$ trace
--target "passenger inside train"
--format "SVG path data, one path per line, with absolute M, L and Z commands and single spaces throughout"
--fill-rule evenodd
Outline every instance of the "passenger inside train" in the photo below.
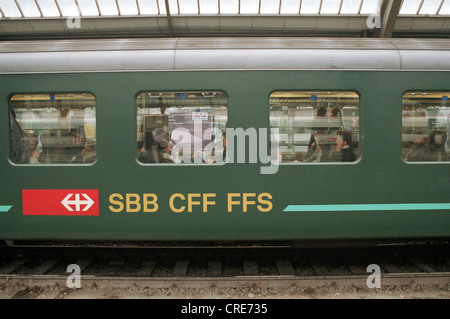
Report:
M 270 118 L 271 128 L 279 129 L 279 141 L 282 163 L 300 163 L 349 162 L 356 161 L 359 155 L 359 97 L 356 92 L 346 91 L 275 91 L 270 96 Z
M 96 162 L 96 150 L 95 99 L 92 94 L 76 93 L 78 94 L 36 94 L 14 95 L 10 98 L 10 160 L 16 164 L 90 164 Z
M 216 129 L 224 134 L 226 130 L 228 97 L 225 93 L 218 91 L 193 91 L 189 92 L 144 92 L 138 95 L 136 100 L 137 106 L 137 127 L 138 161 L 142 163 L 161 164 L 176 163 L 211 164 L 221 162 L 214 159 L 216 149 L 222 148 L 222 138 L 216 138 L 214 134 L 206 134 L 207 132 Z M 204 150 L 214 145 L 209 153 Z
M 450 161 L 450 150 L 448 138 L 450 127 L 450 108 L 448 104 L 448 97 L 450 92 L 437 92 L 416 91 L 412 92 L 407 92 L 403 95 L 402 106 L 402 157 L 405 162 L 443 162 Z

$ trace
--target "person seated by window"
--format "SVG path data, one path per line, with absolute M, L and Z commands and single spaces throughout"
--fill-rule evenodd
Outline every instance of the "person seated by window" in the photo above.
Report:
M 78 129 L 72 129 L 69 136 L 71 137 L 71 142 L 70 146 L 66 147 L 63 155 L 66 162 L 71 163 L 83 163 L 83 158 L 82 152 L 84 149 L 86 144 L 86 140 L 84 134 L 84 130 Z
M 351 137 L 352 137 L 351 133 L 346 131 L 341 131 L 339 132 L 338 133 L 338 137 L 336 141 L 336 150 L 331 153 L 330 156 L 330 161 L 335 162 L 351 162 L 355 161 L 356 157 L 352 149 Z
M 159 157 L 159 162 L 162 163 L 173 163 L 174 161 L 171 154 L 172 149 L 170 143 L 169 143 L 166 141 L 161 141 L 163 142 L 159 143 L 158 151 Z
M 425 161 L 430 161 L 431 159 L 431 151 L 429 143 L 429 139 L 428 137 L 426 138 L 419 138 L 415 139 L 413 144 L 411 148 L 408 152 L 404 157 L 403 159 L 406 161 L 410 162 Z
M 29 163 L 32 164 L 39 164 L 39 160 L 40 152 L 36 149 L 38 142 L 38 140 L 34 137 L 33 136 L 30 138 L 29 145 L 31 153 L 31 154 L 29 158 Z
M 16 160 L 16 163 L 21 164 L 39 164 L 39 159 L 40 153 L 36 148 L 38 141 L 36 137 L 32 136 L 27 136 L 22 138 L 19 151 L 17 156 L 15 160 Z
M 308 151 L 306 155 L 307 159 L 304 160 L 304 162 L 320 162 L 321 160 L 322 154 L 322 150 L 319 144 L 319 141 L 312 134 L 308 147 Z
M 83 158 L 83 163 L 94 163 L 96 159 L 96 146 L 95 142 L 88 142 L 90 143 L 86 143 L 86 145 L 84 149 L 82 150 L 81 154 Z
M 34 134 L 29 134 L 24 131 L 16 119 L 16 114 L 14 110 L 11 110 L 11 142 L 12 146 L 11 151 L 11 158 L 14 163 L 21 164 L 39 164 L 39 160 L 40 152 L 36 148 L 38 144 L 38 136 Z
M 447 158 L 445 150 L 445 144 L 447 141 L 447 135 L 445 131 L 441 130 L 433 130 L 431 134 L 429 139 L 430 151 L 430 161 L 447 161 Z

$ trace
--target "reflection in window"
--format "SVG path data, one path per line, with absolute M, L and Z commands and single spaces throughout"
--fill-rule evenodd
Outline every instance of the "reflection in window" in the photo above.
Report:
M 74 164 L 93 163 L 96 159 L 96 114 L 95 99 L 92 94 L 77 93 L 75 94 L 41 94 L 15 95 L 10 98 L 10 158 L 13 163 L 22 164 Z
M 211 164 L 224 162 L 225 154 L 224 150 L 228 99 L 227 95 L 222 92 L 214 91 L 196 91 L 194 92 L 146 92 L 139 94 L 136 100 L 137 106 L 137 139 L 138 145 L 137 156 L 139 161 L 143 163 L 194 163 L 199 164 L 204 163 Z
M 351 162 L 356 160 L 359 155 L 359 97 L 357 93 L 348 91 L 336 91 L 332 92 L 318 91 L 275 91 L 270 96 L 270 124 L 272 129 L 279 129 L 278 141 L 281 158 L 280 162 L 284 163 L 295 162 Z
M 424 162 L 431 161 L 435 162 L 450 161 L 450 156 L 449 143 L 448 139 L 450 126 L 450 104 L 448 100 L 450 92 L 408 92 L 403 95 L 402 107 L 402 155 L 404 160 L 408 162 Z

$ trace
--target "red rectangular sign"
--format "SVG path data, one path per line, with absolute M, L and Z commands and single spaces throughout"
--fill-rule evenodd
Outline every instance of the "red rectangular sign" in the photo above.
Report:
M 37 215 L 70 216 L 99 216 L 98 191 L 97 189 L 67 189 L 45 190 L 35 189 L 33 190 L 22 190 L 23 211 L 23 215 Z

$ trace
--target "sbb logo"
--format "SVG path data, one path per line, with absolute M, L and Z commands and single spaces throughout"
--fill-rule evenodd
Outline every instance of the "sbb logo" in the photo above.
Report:
M 23 214 L 26 215 L 42 215 L 65 216 L 99 216 L 98 194 L 98 190 L 94 189 L 87 189 L 51 190 L 38 190 L 22 190 Z

